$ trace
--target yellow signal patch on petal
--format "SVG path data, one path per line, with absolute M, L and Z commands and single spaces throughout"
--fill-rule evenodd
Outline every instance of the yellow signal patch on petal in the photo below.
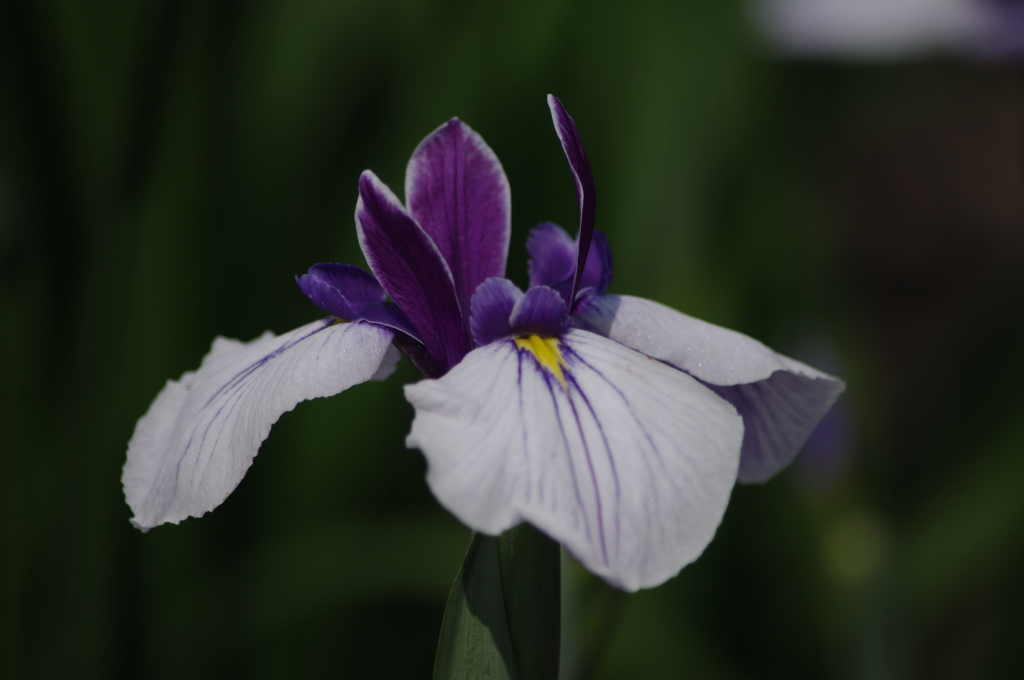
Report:
M 526 350 L 532 353 L 539 364 L 554 375 L 565 389 L 566 386 L 563 371 L 566 365 L 559 348 L 560 342 L 556 337 L 542 337 L 536 334 L 532 334 L 527 336 L 514 339 L 519 350 Z

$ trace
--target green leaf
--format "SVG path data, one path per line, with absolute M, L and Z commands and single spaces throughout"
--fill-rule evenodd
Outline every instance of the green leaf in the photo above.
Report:
M 500 571 L 509 631 L 516 658 L 524 680 L 557 680 L 559 668 L 561 598 L 560 593 L 560 545 L 527 523 L 524 523 L 502 534 L 499 540 Z
M 433 680 L 520 680 L 521 676 L 516 661 L 508 628 L 499 561 L 499 539 L 477 533 L 473 537 L 465 560 L 450 594 L 442 625 L 434 671 Z
M 475 533 L 462 568 L 451 591 L 442 626 L 434 672 L 434 680 L 470 680 L 496 678 L 515 680 L 557 680 L 559 667 L 560 625 L 560 546 L 528 524 L 523 524 L 496 538 Z

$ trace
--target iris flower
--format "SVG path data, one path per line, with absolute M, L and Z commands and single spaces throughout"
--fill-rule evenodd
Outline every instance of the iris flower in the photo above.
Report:
M 640 298 L 605 294 L 613 273 L 607 238 L 595 230 L 595 190 L 589 163 L 574 123 L 556 97 L 548 96 L 552 118 L 575 179 L 581 221 L 575 240 L 553 223 L 536 227 L 528 238 L 530 288 L 524 292 L 504 277 L 511 226 L 509 185 L 499 160 L 480 136 L 457 118 L 441 126 L 417 147 L 406 170 L 406 206 L 370 171 L 361 174 L 355 216 L 359 243 L 373 273 L 348 265 L 319 264 L 297 279 L 301 291 L 329 316 L 280 336 L 267 333 L 248 344 L 217 337 L 199 369 L 167 384 L 138 424 L 129 445 L 122 481 L 135 525 L 143 529 L 204 514 L 219 505 L 240 482 L 275 420 L 302 400 L 332 395 L 366 380 L 387 378 L 399 360 L 398 345 L 427 378 L 404 389 L 416 413 L 406 445 L 422 450 L 428 461 L 427 482 L 438 500 L 470 528 L 495 535 L 526 520 L 561 543 L 587 568 L 626 591 L 658 585 L 700 555 L 719 525 L 735 481 L 761 482 L 789 463 L 843 388 L 842 381 L 774 352 L 753 339 Z

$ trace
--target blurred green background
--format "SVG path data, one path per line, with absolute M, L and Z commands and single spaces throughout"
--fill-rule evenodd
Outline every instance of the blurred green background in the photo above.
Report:
M 543 99 L 556 92 L 576 119 L 587 146 L 600 194 L 598 226 L 609 236 L 617 266 L 611 292 L 645 296 L 751 335 L 848 380 L 847 393 L 792 467 L 764 486 L 738 487 L 717 536 L 701 559 L 662 587 L 620 598 L 570 564 L 566 567 L 564 678 L 1007 678 L 1024 669 L 1024 79 L 1013 66 L 946 59 L 870 67 L 779 62 L 765 56 L 736 1 L 636 2 L 529 0 L 513 3 L 450 0 L 98 2 L 6 0 L 0 7 L 0 676 L 8 678 L 428 678 L 445 600 L 470 534 L 436 504 L 424 483 L 422 457 L 402 444 L 412 415 L 400 387 L 417 376 L 407 364 L 391 380 L 302 405 L 279 421 L 238 491 L 209 516 L 142 534 L 130 526 L 118 478 L 133 425 L 167 379 L 196 368 L 215 334 L 249 340 L 267 329 L 280 333 L 319 317 L 292 280 L 318 261 L 363 263 L 352 226 L 357 176 L 370 167 L 400 193 L 406 159 L 421 138 L 456 114 L 481 133 L 504 163 L 514 193 L 510 278 L 526 284 L 524 238 L 543 219 L 574 229 L 576 207 L 571 178 Z

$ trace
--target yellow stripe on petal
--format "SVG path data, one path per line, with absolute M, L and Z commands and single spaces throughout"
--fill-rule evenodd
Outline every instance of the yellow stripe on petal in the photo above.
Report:
M 559 348 L 560 342 L 556 337 L 542 337 L 534 333 L 528 336 L 514 339 L 519 349 L 531 352 L 539 364 L 554 375 L 565 389 L 566 383 L 563 372 L 566 365 Z

